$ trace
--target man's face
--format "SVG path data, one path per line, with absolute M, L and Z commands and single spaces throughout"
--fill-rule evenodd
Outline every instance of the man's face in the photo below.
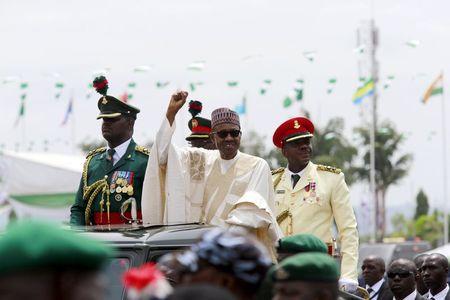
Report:
M 441 286 L 446 282 L 447 278 L 448 268 L 442 264 L 441 260 L 437 257 L 430 255 L 424 261 L 421 268 L 423 280 L 426 286 L 430 289 Z
M 285 156 L 288 161 L 290 165 L 300 165 L 304 166 L 307 165 L 311 158 L 312 150 L 311 142 L 311 138 L 300 138 L 302 139 L 295 140 L 284 144 L 282 150 L 283 155 Z
M 213 128 L 212 138 L 216 147 L 219 151 L 222 159 L 228 160 L 233 159 L 236 155 L 240 145 L 241 135 L 239 126 L 232 124 L 220 124 Z
M 408 267 L 400 263 L 393 263 L 389 268 L 387 273 L 388 279 L 388 283 L 391 290 L 396 297 L 397 298 L 402 299 L 412 293 L 415 289 L 415 273 L 408 269 Z
M 384 274 L 384 267 L 381 263 L 376 260 L 372 259 L 365 259 L 361 268 L 362 268 L 362 275 L 366 284 L 370 286 L 374 285 L 376 283 L 381 280 Z
M 426 286 L 423 280 L 422 273 L 422 265 L 425 259 L 425 256 L 422 256 L 414 260 L 415 263 L 417 268 L 416 275 L 416 287 L 419 293 L 423 295 L 424 294 L 429 290 Z
M 192 146 L 190 147 L 201 148 L 211 150 L 212 150 L 216 149 L 214 144 L 211 138 L 206 138 L 208 139 L 193 139 L 189 141 L 189 144 Z
M 337 293 L 337 284 L 331 284 L 317 283 L 301 281 L 292 281 L 290 282 L 279 282 L 275 283 L 274 290 L 274 300 L 334 300 L 335 298 L 333 295 Z M 316 292 L 320 290 L 320 293 Z
M 117 142 L 122 140 L 128 136 L 132 130 L 131 120 L 122 116 L 114 118 L 103 118 L 102 129 L 102 135 L 108 142 L 113 143 Z

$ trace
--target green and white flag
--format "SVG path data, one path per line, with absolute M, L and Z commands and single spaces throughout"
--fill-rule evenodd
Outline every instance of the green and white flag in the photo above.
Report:
M 168 81 L 160 81 L 156 82 L 156 87 L 159 88 L 163 88 L 170 84 L 170 82 Z
M 140 65 L 142 66 L 137 66 L 133 68 L 133 72 L 137 72 L 135 73 L 142 72 L 148 72 L 151 68 L 151 66 L 145 65 Z
M 294 85 L 293 91 L 295 96 L 295 100 L 298 101 L 304 100 L 303 99 L 303 94 L 304 84 L 304 80 L 302 79 L 297 79 L 295 84 Z
M 229 87 L 234 87 L 238 86 L 239 82 L 237 81 L 228 81 L 227 84 Z
M 20 85 L 20 89 L 24 89 L 28 88 L 28 83 L 26 82 L 22 82 Z
M 21 101 L 18 113 L 18 115 L 15 122 L 14 127 L 18 127 L 17 126 L 22 118 L 24 117 L 25 113 L 25 101 L 26 95 L 21 95 Z
M 395 76 L 393 75 L 389 75 L 386 80 L 384 84 L 383 85 L 383 89 L 387 89 L 391 86 L 392 82 L 395 78 Z
M 335 77 L 328 79 L 328 83 L 327 94 L 331 94 L 334 90 L 334 88 L 337 82 L 337 79 Z
M 55 88 L 59 89 L 63 89 L 64 87 L 64 83 L 62 82 L 56 82 L 55 84 Z
M 201 71 L 205 68 L 206 62 L 204 61 L 195 61 L 193 62 L 187 66 L 187 69 L 193 71 Z
M 271 79 L 267 79 L 263 80 L 263 85 L 260 89 L 259 92 L 261 95 L 265 95 L 267 91 L 269 86 L 271 85 L 272 81 Z
M 136 86 L 136 82 L 129 82 L 128 84 L 128 88 L 135 88 Z

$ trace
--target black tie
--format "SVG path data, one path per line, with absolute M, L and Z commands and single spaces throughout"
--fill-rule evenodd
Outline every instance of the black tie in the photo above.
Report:
M 300 175 L 296 174 L 292 174 L 291 176 L 293 185 L 293 189 L 299 180 L 300 178 Z
M 370 295 L 374 290 L 370 287 L 367 289 L 367 291 Z
M 106 156 L 107 161 L 108 169 L 112 169 L 113 165 L 113 155 L 114 155 L 116 151 L 112 148 L 107 150 L 107 158 Z

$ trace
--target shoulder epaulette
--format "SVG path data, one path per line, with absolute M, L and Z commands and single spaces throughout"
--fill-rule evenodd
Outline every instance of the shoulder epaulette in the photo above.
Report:
M 101 147 L 90 151 L 86 156 L 86 158 L 87 158 L 94 155 L 98 153 L 102 153 L 102 152 L 106 151 L 106 147 Z
M 330 172 L 337 174 L 341 173 L 341 169 L 329 166 L 321 165 L 317 165 L 317 170 L 321 171 L 325 171 Z
M 146 155 L 149 155 L 150 152 L 148 148 L 142 146 L 136 145 L 135 150 L 142 153 Z
M 273 175 L 278 174 L 284 172 L 285 168 L 284 167 L 281 167 L 279 168 L 271 171 L 272 176 Z

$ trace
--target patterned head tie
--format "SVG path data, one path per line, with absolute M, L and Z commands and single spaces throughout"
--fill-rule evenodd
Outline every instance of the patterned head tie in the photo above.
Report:
M 267 271 L 271 265 L 271 260 L 265 248 L 256 240 L 243 233 L 234 231 L 226 231 L 222 229 L 216 228 L 207 232 L 198 243 L 192 246 L 190 252 L 185 253 L 185 257 L 180 258 L 190 265 L 191 270 L 195 272 L 205 266 L 212 266 L 222 272 L 231 274 L 240 280 L 256 288 L 260 285 Z

